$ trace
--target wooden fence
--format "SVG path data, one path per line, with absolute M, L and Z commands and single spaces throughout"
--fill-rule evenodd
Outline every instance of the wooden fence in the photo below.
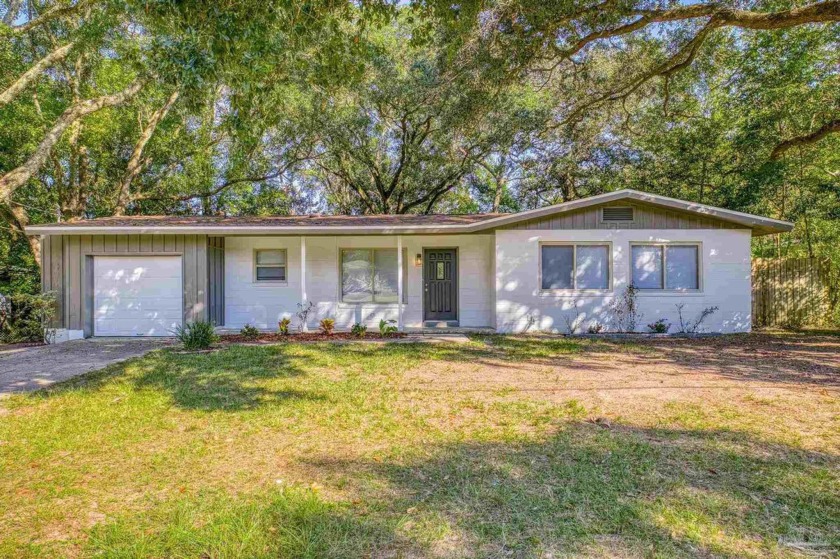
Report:
M 815 258 L 799 258 L 771 259 L 753 259 L 752 277 L 753 295 L 752 301 L 753 323 L 755 327 L 786 327 L 819 326 L 825 325 L 830 319 L 832 306 L 835 297 L 830 260 Z

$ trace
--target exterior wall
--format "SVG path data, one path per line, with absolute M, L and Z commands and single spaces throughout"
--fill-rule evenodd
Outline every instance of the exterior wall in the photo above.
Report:
M 281 317 L 294 318 L 298 303 L 302 302 L 301 265 L 301 237 L 227 237 L 225 247 L 225 327 L 240 328 L 247 323 L 260 328 L 274 329 Z M 459 272 L 459 324 L 465 327 L 490 327 L 494 324 L 492 275 L 493 239 L 490 235 L 403 236 L 402 241 L 408 263 L 404 287 L 407 299 L 403 307 L 403 319 L 405 327 L 421 327 L 423 318 L 423 298 L 422 267 L 415 266 L 415 254 L 422 254 L 424 247 L 458 248 Z M 357 321 L 376 328 L 381 318 L 397 320 L 398 304 L 350 304 L 340 302 L 339 250 L 343 248 L 396 248 L 396 236 L 306 236 L 306 296 L 315 306 L 307 325 L 314 329 L 321 318 L 335 317 L 337 329 L 348 329 Z M 286 284 L 256 283 L 253 278 L 254 249 L 274 248 L 287 250 L 287 280 Z
M 181 255 L 184 268 L 183 279 L 184 321 L 207 319 L 208 272 L 207 267 L 207 237 L 203 235 L 52 235 L 43 238 L 42 284 L 45 291 L 55 291 L 59 299 L 59 309 L 56 327 L 74 331 L 83 331 L 86 336 L 92 335 L 93 287 L 93 258 L 98 255 Z
M 578 230 L 673 229 L 738 229 L 740 226 L 712 217 L 635 202 L 620 201 L 589 207 L 581 210 L 568 212 L 515 224 L 507 228 L 515 230 Z M 602 222 L 601 217 L 601 208 L 606 207 L 617 207 L 634 207 L 634 220 L 630 222 Z
M 223 326 L 225 323 L 225 315 L 224 292 L 225 284 L 224 280 L 225 268 L 225 237 L 208 237 L 207 257 L 208 279 L 207 278 L 208 292 L 208 319 L 218 326 Z
M 703 322 L 702 330 L 706 332 L 748 332 L 751 327 L 751 300 L 750 231 L 733 229 L 701 230 L 501 230 L 496 232 L 496 328 L 502 332 L 522 332 L 528 330 L 567 332 L 565 317 L 578 318 L 582 332 L 597 321 L 609 329 L 615 329 L 609 308 L 614 298 L 620 296 L 630 281 L 630 242 L 701 242 L 701 291 L 684 293 L 662 292 L 640 292 L 638 300 L 642 316 L 638 329 L 646 332 L 646 325 L 662 317 L 678 326 L 676 303 L 684 303 L 683 316 L 692 319 L 705 307 L 718 306 L 719 310 Z M 539 242 L 607 241 L 612 243 L 612 289 L 593 293 L 546 293 L 540 291 Z

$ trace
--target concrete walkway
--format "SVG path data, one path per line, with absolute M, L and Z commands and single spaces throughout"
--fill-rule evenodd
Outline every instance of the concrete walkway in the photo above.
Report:
M 150 351 L 173 343 L 173 339 L 159 338 L 100 338 L 81 340 L 46 346 L 20 347 L 8 347 L 0 346 L 0 397 L 13 393 L 36 390 L 67 379 L 134 357 L 140 356 Z

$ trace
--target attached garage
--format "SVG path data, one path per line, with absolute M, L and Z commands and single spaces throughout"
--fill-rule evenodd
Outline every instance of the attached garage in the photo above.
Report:
M 183 272 L 181 256 L 94 256 L 93 261 L 93 335 L 98 336 L 170 336 L 175 328 L 181 325 L 183 318 Z

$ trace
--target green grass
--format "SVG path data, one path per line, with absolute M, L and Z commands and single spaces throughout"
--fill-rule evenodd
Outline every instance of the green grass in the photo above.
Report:
M 656 349 L 582 340 L 480 336 L 467 345 L 389 344 L 238 346 L 207 354 L 181 354 L 167 349 L 94 373 L 46 392 L 0 400 L 0 557 L 186 557 L 562 557 L 566 556 L 727 557 L 805 556 L 810 552 L 835 553 L 840 546 L 840 488 L 836 393 L 777 392 L 772 398 L 746 394 L 734 403 L 732 393 L 626 403 L 587 393 L 568 395 L 550 390 L 533 391 L 520 379 L 528 373 L 550 387 L 577 358 L 610 364 L 620 357 L 648 359 Z M 799 408 L 793 424 L 772 412 L 780 406 Z M 832 418 L 833 423 L 808 422 L 810 416 Z

